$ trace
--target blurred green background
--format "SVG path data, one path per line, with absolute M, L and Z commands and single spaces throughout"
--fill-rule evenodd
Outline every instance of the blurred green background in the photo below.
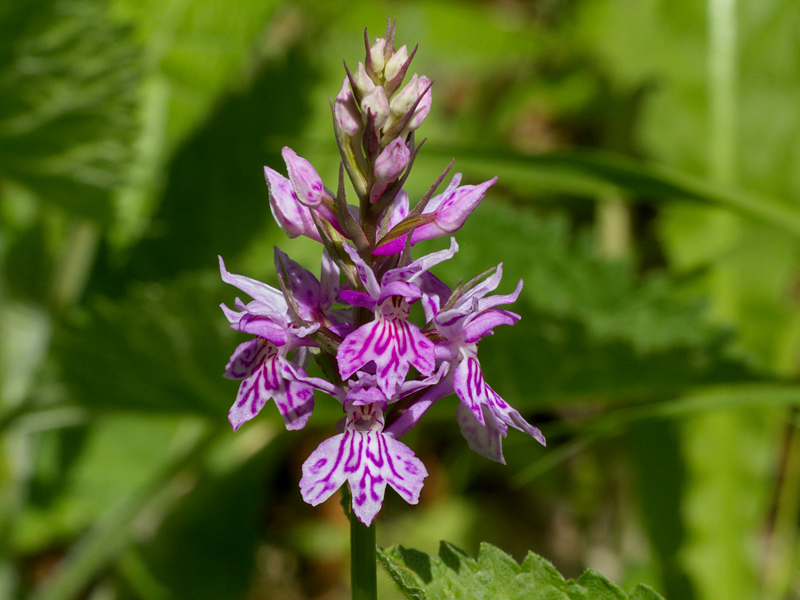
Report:
M 391 491 L 378 521 L 379 540 L 433 552 L 445 538 L 473 553 L 483 539 L 521 558 L 531 548 L 572 577 L 593 566 L 624 587 L 643 580 L 671 600 L 800 599 L 798 519 L 800 515 L 800 384 L 800 5 L 794 0 L 438 0 L 424 2 L 229 0 L 4 0 L 0 5 L 0 600 L 231 600 L 347 598 L 348 527 L 336 498 L 316 509 L 301 502 L 300 465 L 339 418 L 336 404 L 321 398 L 306 429 L 287 435 L 272 405 L 234 435 L 226 421 L 238 385 L 221 377 L 227 358 L 244 338 L 229 329 L 217 305 L 237 294 L 219 281 L 216 256 L 224 255 L 230 270 L 274 283 L 273 244 L 316 271 L 320 249 L 306 240 L 286 240 L 269 215 L 262 165 L 284 170 L 279 149 L 287 144 L 312 161 L 331 188 L 338 167 L 328 103 L 342 85 L 342 62 L 363 60 L 363 30 L 382 36 L 387 16 L 397 19 L 397 43 L 421 46 L 412 70 L 435 80 L 433 111 L 418 134 L 428 139 L 407 185 L 412 201 L 423 193 L 453 156 L 467 183 L 501 177 L 458 236 L 461 252 L 436 272 L 451 285 L 504 262 L 503 294 L 525 279 L 518 326 L 501 329 L 480 347 L 487 380 L 548 437 L 546 450 L 512 429 L 505 445 L 506 467 L 470 453 L 454 422 L 455 399 L 444 400 L 406 440 L 430 470 L 419 506 L 409 508 Z M 383 598 L 399 598 L 386 577 L 380 581 Z

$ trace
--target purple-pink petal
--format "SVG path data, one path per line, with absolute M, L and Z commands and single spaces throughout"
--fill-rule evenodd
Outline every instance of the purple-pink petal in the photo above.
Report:
M 460 187 L 445 195 L 435 212 L 436 216 L 435 222 L 445 233 L 453 233 L 462 227 L 467 218 L 482 200 L 488 188 L 497 181 L 497 177 L 478 185 L 469 185 Z
M 361 115 L 351 91 L 348 78 L 345 77 L 340 91 L 337 95 L 334 104 L 334 116 L 337 124 L 342 132 L 349 136 L 355 136 L 359 134 L 363 127 L 361 119 Z
M 469 410 L 472 414 L 475 420 L 482 425 L 485 425 L 482 407 L 483 404 L 487 404 L 488 400 L 486 394 L 486 385 L 483 378 L 479 363 L 476 359 L 468 358 L 459 363 L 453 374 L 453 386 L 456 393 L 462 402 Z
M 390 182 L 396 180 L 406 167 L 409 161 L 410 155 L 410 151 L 406 145 L 402 137 L 398 137 L 386 146 L 377 159 L 374 166 L 375 175 L 379 181 L 386 182 Z
M 241 332 L 259 336 L 268 340 L 277 346 L 283 346 L 287 344 L 288 338 L 285 325 L 277 323 L 267 317 L 258 316 L 247 313 L 240 319 L 239 323 L 231 325 L 231 327 Z
M 346 379 L 369 362 L 374 360 L 378 385 L 388 399 L 394 396 L 398 385 L 403 381 L 412 365 L 424 375 L 431 375 L 435 366 L 433 351 L 435 345 L 422 334 L 417 326 L 401 319 L 386 319 L 379 316 L 375 320 L 362 326 L 347 336 L 338 349 L 337 360 L 341 377 Z
M 290 180 L 268 167 L 264 167 L 265 175 L 269 187 L 270 199 L 270 209 L 278 225 L 291 239 L 303 235 L 310 237 L 316 241 L 321 242 L 321 238 L 311 215 L 310 209 L 299 202 L 294 193 Z
M 526 433 L 545 446 L 545 439 L 539 429 L 530 424 L 514 409 L 497 394 L 484 380 L 481 370 L 479 361 L 473 357 L 468 357 L 459 364 L 454 373 L 453 380 L 453 386 L 459 398 L 470 411 L 476 421 L 482 425 L 487 426 L 484 416 L 484 408 L 488 408 L 495 419 Z
M 219 305 L 230 324 L 235 324 L 239 322 L 245 313 L 241 311 L 237 311 L 233 310 L 228 307 L 224 303 Z
M 472 412 L 464 405 L 459 403 L 456 410 L 456 419 L 463 436 L 472 450 L 489 459 L 505 464 L 505 460 L 502 453 L 502 440 L 507 434 L 507 426 L 493 417 L 487 407 L 482 408 L 485 413 L 484 420 L 485 424 L 478 423 Z
M 270 398 L 274 399 L 288 430 L 300 429 L 305 426 L 313 409 L 313 392 L 307 384 L 299 382 L 297 377 L 302 371 L 295 367 L 284 357 L 280 355 L 277 347 L 266 341 L 257 339 L 238 347 L 226 369 L 226 375 L 237 375 L 249 366 L 249 374 L 244 377 L 234 403 L 229 412 L 229 421 L 234 430 L 257 415 Z
M 366 432 L 348 430 L 323 442 L 304 463 L 300 487 L 304 500 L 310 504 L 317 505 L 330 497 L 346 480 L 350 484 L 353 511 L 360 520 L 367 525 L 371 524 L 382 505 L 387 483 L 392 487 L 409 503 L 417 504 L 424 478 L 428 475 L 424 465 L 406 445 L 375 430 Z
M 340 269 L 335 261 L 331 258 L 326 248 L 322 253 L 321 266 L 320 287 L 320 300 L 322 308 L 327 311 L 336 303 L 339 292 Z
M 346 243 L 342 246 L 353 262 L 356 268 L 360 278 L 364 284 L 367 291 L 376 301 L 380 294 L 380 287 L 373 271 L 364 261 L 353 247 Z
M 285 311 L 287 307 L 284 299 L 282 293 L 278 290 L 266 284 L 242 275 L 231 274 L 226 270 L 224 262 L 221 256 L 218 256 L 222 281 L 236 287 L 250 296 L 255 300 L 263 304 L 271 310 L 278 312 Z
M 367 293 L 350 290 L 341 290 L 341 296 L 344 301 L 353 306 L 364 308 L 374 312 L 377 302 Z
M 421 419 L 431 406 L 441 399 L 453 393 L 452 381 L 448 378 L 440 381 L 428 390 L 423 396 L 408 407 L 395 421 L 388 425 L 384 431 L 386 434 L 398 439 L 407 434 Z
M 325 194 L 324 185 L 319 175 L 308 160 L 299 156 L 289 147 L 282 148 L 282 155 L 286 164 L 290 180 L 297 199 L 302 204 L 310 207 L 314 207 L 320 204 Z
M 493 309 L 479 314 L 474 317 L 467 320 L 461 332 L 462 339 L 467 343 L 473 343 L 490 334 L 495 327 L 502 325 L 513 325 L 521 318 L 518 314 L 508 311 L 497 309 Z
M 496 295 L 485 297 L 481 294 L 478 301 L 478 311 L 484 311 L 499 305 L 515 303 L 520 294 L 523 286 L 523 280 L 520 279 L 515 289 L 515 291 L 510 294 L 502 295 Z
M 296 304 L 300 317 L 307 321 L 315 320 L 320 309 L 322 299 L 319 280 L 309 271 L 291 259 L 276 246 L 274 250 L 276 272 L 282 276 L 286 276 L 287 280 L 284 282 L 291 292 Z
M 390 208 L 391 212 L 387 228 L 389 231 L 408 216 L 409 210 L 409 198 L 407 193 L 401 189 L 397 194 Z
M 382 303 L 391 296 L 398 296 L 402 297 L 410 304 L 421 298 L 421 292 L 416 285 L 403 281 L 392 281 L 383 285 L 380 295 L 377 300 L 378 304 Z
M 382 285 L 386 285 L 392 282 L 398 281 L 412 283 L 426 273 L 434 266 L 453 257 L 458 250 L 458 245 L 454 237 L 451 237 L 450 247 L 421 257 L 405 266 L 392 269 L 386 272 L 382 278 Z

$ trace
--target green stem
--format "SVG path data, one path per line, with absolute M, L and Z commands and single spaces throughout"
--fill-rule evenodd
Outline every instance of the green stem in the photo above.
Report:
M 377 600 L 377 563 L 375 523 L 374 522 L 369 526 L 363 524 L 351 509 L 351 495 L 348 488 L 343 488 L 342 495 L 342 505 L 350 521 L 351 539 L 351 584 L 353 600 Z
M 736 0 L 708 0 L 708 17 L 710 50 L 708 64 L 710 83 L 710 145 L 711 175 L 718 182 L 729 184 L 734 183 L 736 178 L 737 151 L 737 81 L 738 77 L 737 58 L 737 33 Z

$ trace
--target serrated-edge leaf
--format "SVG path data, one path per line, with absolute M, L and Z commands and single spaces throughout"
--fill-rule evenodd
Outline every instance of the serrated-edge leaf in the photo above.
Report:
M 498 573 L 501 569 L 513 575 L 518 575 L 521 571 L 520 566 L 512 557 L 495 546 L 482 541 L 480 545 L 478 560 L 478 564 L 481 569 L 491 569 Z
M 506 600 L 628 600 L 629 596 L 618 586 L 597 571 L 589 569 L 576 580 L 565 581 L 549 561 L 532 553 L 528 554 L 521 565 L 504 551 L 488 543 L 481 543 L 477 560 L 451 543 L 443 541 L 440 545 L 439 554 L 434 557 L 418 551 L 396 546 L 378 550 L 378 559 L 405 596 L 411 600 L 436 600 L 448 598 L 502 598 Z M 639 585 L 632 592 L 631 600 L 659 600 L 660 596 L 647 586 Z M 408 563 L 409 557 L 420 564 L 411 567 Z
M 628 600 L 664 600 L 663 597 L 654 590 L 648 585 L 639 583 L 635 586 L 628 595 Z
M 398 546 L 393 546 L 385 549 L 378 548 L 377 555 L 379 561 L 391 578 L 406 597 L 410 600 L 429 600 L 428 595 L 422 587 L 417 575 L 402 563 L 402 559 L 400 555 Z
M 542 579 L 561 590 L 567 585 L 565 580 L 550 561 L 541 556 L 529 551 L 521 566 L 522 571 L 533 574 L 537 579 Z
M 607 598 L 610 600 L 626 600 L 627 596 L 623 590 L 599 572 L 593 569 L 588 569 L 578 578 L 577 582 L 588 591 L 591 598 L 603 599 Z

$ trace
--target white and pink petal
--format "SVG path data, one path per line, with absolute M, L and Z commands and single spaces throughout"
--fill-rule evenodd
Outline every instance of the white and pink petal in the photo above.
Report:
M 274 400 L 288 430 L 300 429 L 305 426 L 313 409 L 314 402 L 312 388 L 307 384 L 302 382 L 302 370 L 292 364 L 281 355 L 273 344 L 259 339 L 240 345 L 228 365 L 226 372 L 232 378 L 247 369 L 250 373 L 243 377 L 234 403 L 229 412 L 229 421 L 233 429 L 237 430 L 241 425 L 255 417 L 270 399 Z
M 388 399 L 394 396 L 398 385 L 402 383 L 412 365 L 424 375 L 430 375 L 435 368 L 434 344 L 422 334 L 417 326 L 401 319 L 385 319 L 379 317 L 348 335 L 339 347 L 337 354 L 337 360 L 341 377 L 346 379 L 371 361 L 375 363 L 378 386 Z
M 424 477 L 428 476 L 424 465 L 408 447 L 393 438 L 375 430 L 367 432 L 348 430 L 321 443 L 303 465 L 303 475 L 300 486 L 304 500 L 314 506 L 328 499 L 346 480 L 350 485 L 353 511 L 360 520 L 367 525 L 371 524 L 382 505 L 387 483 L 409 503 L 417 504 Z
M 496 420 L 487 407 L 483 407 L 485 425 L 477 421 L 472 412 L 463 404 L 459 403 L 456 410 L 456 419 L 463 436 L 472 450 L 489 459 L 504 464 L 505 460 L 502 453 L 502 440 L 507 434 L 507 426 L 503 423 Z
M 219 256 L 219 264 L 222 280 L 227 283 L 236 287 L 240 290 L 246 293 L 254 299 L 264 304 L 271 310 L 277 312 L 281 312 L 286 310 L 287 306 L 281 291 L 274 288 L 266 284 L 242 275 L 232 274 L 227 271 L 223 259 Z

